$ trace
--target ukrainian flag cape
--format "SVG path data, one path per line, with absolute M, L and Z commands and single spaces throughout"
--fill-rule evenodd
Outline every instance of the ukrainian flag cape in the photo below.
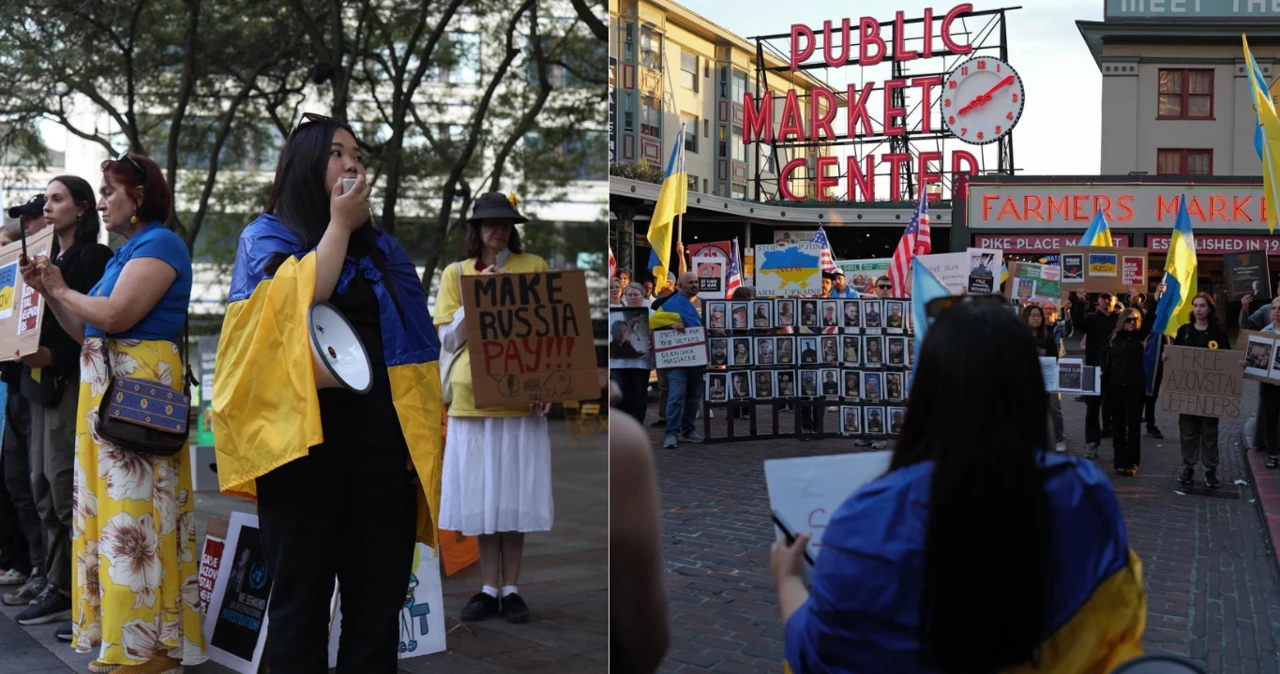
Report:
M 307 456 L 310 448 L 324 441 L 309 343 L 308 311 L 314 300 L 316 252 L 299 253 L 303 244 L 273 215 L 263 214 L 249 224 L 240 236 L 226 313 L 217 352 L 212 410 L 220 486 L 223 493 L 256 498 L 255 479 L 292 460 Z M 443 456 L 441 387 L 438 364 L 439 342 L 416 269 L 393 237 L 375 229 L 377 244 L 387 262 L 388 276 L 380 274 L 369 258 L 345 260 L 338 285 L 341 290 L 359 273 L 369 280 L 379 301 L 382 338 L 395 409 L 422 487 L 419 493 L 417 539 L 435 546 Z M 264 269 L 280 252 L 289 256 L 272 277 Z M 386 284 L 393 283 L 400 302 L 399 311 Z
M 920 661 L 919 615 L 928 509 L 933 461 L 928 461 L 893 471 L 859 490 L 837 509 L 824 532 L 809 599 L 785 623 L 786 669 L 796 674 L 815 673 L 893 672 L 899 674 L 935 672 Z M 1042 453 L 1040 463 L 1050 504 L 1050 548 L 1055 567 L 1051 598 L 1037 666 L 1028 665 L 1007 671 L 1022 674 L 1059 674 L 1112 671 L 1117 665 L 1140 655 L 1146 612 L 1141 563 L 1129 547 L 1119 504 L 1107 478 L 1094 464 L 1073 457 Z M 1031 588 L 994 587 L 993 592 L 1035 591 Z M 997 571 L 1002 560 L 992 557 L 992 569 Z M 983 607 L 974 607 L 976 617 Z

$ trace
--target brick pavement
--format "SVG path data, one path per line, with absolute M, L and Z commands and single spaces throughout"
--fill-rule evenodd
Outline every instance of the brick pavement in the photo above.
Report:
M 1144 563 L 1149 615 L 1143 641 L 1146 651 L 1176 653 L 1193 658 L 1215 673 L 1280 672 L 1276 641 L 1280 631 L 1280 573 L 1267 540 L 1253 486 L 1235 487 L 1235 479 L 1251 479 L 1238 441 L 1239 423 L 1222 423 L 1222 488 L 1241 490 L 1241 500 L 1177 494 L 1176 472 L 1180 463 L 1175 414 L 1157 413 L 1158 424 L 1169 440 L 1142 439 L 1143 462 L 1137 478 L 1119 478 L 1112 473 L 1110 441 L 1104 442 L 1099 464 L 1113 481 L 1124 512 L 1130 543 Z M 672 620 L 672 641 L 663 672 L 713 671 L 729 674 L 778 670 L 782 655 L 782 632 L 768 555 L 773 536 L 762 464 L 766 459 L 861 451 L 850 439 L 802 440 L 790 438 L 655 450 L 664 514 L 664 546 Z M 1083 455 L 1084 404 L 1069 397 L 1063 401 L 1070 453 Z M 1243 409 L 1252 410 L 1256 404 L 1256 387 L 1247 385 Z M 654 447 L 661 447 L 661 430 L 649 428 Z M 781 430 L 792 429 L 790 419 L 783 417 Z M 827 425 L 835 423 L 835 412 L 828 412 Z M 746 432 L 746 421 L 737 421 L 739 432 Z M 651 404 L 648 422 L 658 418 Z M 712 425 L 723 430 L 722 415 Z

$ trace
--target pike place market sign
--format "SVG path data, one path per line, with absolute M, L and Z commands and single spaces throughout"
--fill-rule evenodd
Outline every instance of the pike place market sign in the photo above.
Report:
M 1280 3 L 1273 0 L 1105 0 L 1105 20 L 1145 19 L 1176 20 L 1229 19 L 1253 19 L 1267 17 L 1280 17 Z
M 1113 230 L 1153 229 L 1163 231 L 1171 231 L 1177 214 L 1179 197 L 1185 194 L 1193 227 L 1196 232 L 1215 229 L 1257 229 L 1266 232 L 1262 187 L 1257 185 L 1224 185 L 1184 184 L 1162 185 L 1138 184 L 970 184 L 966 211 L 968 228 L 976 230 L 999 229 L 1029 231 L 1054 228 L 1087 228 L 1097 211 L 1103 212 Z

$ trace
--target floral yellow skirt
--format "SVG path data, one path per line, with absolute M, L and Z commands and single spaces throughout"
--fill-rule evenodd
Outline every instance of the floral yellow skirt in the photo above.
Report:
M 99 405 L 108 383 L 103 339 L 86 339 L 81 355 L 81 381 L 77 421 L 73 539 L 75 578 L 73 585 L 73 646 L 80 652 L 100 651 L 98 659 L 111 664 L 140 664 L 164 652 L 190 666 L 207 660 L 201 627 L 193 497 L 186 448 L 171 458 L 133 452 L 103 442 L 95 430 Z M 113 373 L 181 386 L 182 368 L 176 345 L 165 341 L 109 340 Z

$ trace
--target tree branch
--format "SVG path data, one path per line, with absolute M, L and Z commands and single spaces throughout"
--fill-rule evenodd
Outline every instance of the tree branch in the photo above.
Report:
M 595 15 L 586 0 L 570 0 L 579 18 L 586 24 L 597 39 L 604 42 L 608 43 L 608 34 L 606 25 Z
M 499 191 L 506 163 L 515 146 L 533 127 L 537 117 L 541 112 L 552 90 L 551 84 L 547 76 L 547 60 L 542 47 L 538 23 L 537 6 L 535 2 L 530 11 L 530 41 L 539 82 L 536 96 L 532 105 L 528 107 L 495 157 L 493 170 L 490 175 L 489 191 Z
M 166 171 L 168 184 L 176 190 L 176 184 L 179 144 L 180 135 L 189 102 L 195 86 L 196 72 L 196 57 L 199 26 L 200 0 L 185 0 L 185 4 L 188 9 L 188 21 L 184 41 L 183 71 L 176 104 L 171 120 L 166 151 Z M 171 230 L 177 219 L 176 210 L 170 220 Z

